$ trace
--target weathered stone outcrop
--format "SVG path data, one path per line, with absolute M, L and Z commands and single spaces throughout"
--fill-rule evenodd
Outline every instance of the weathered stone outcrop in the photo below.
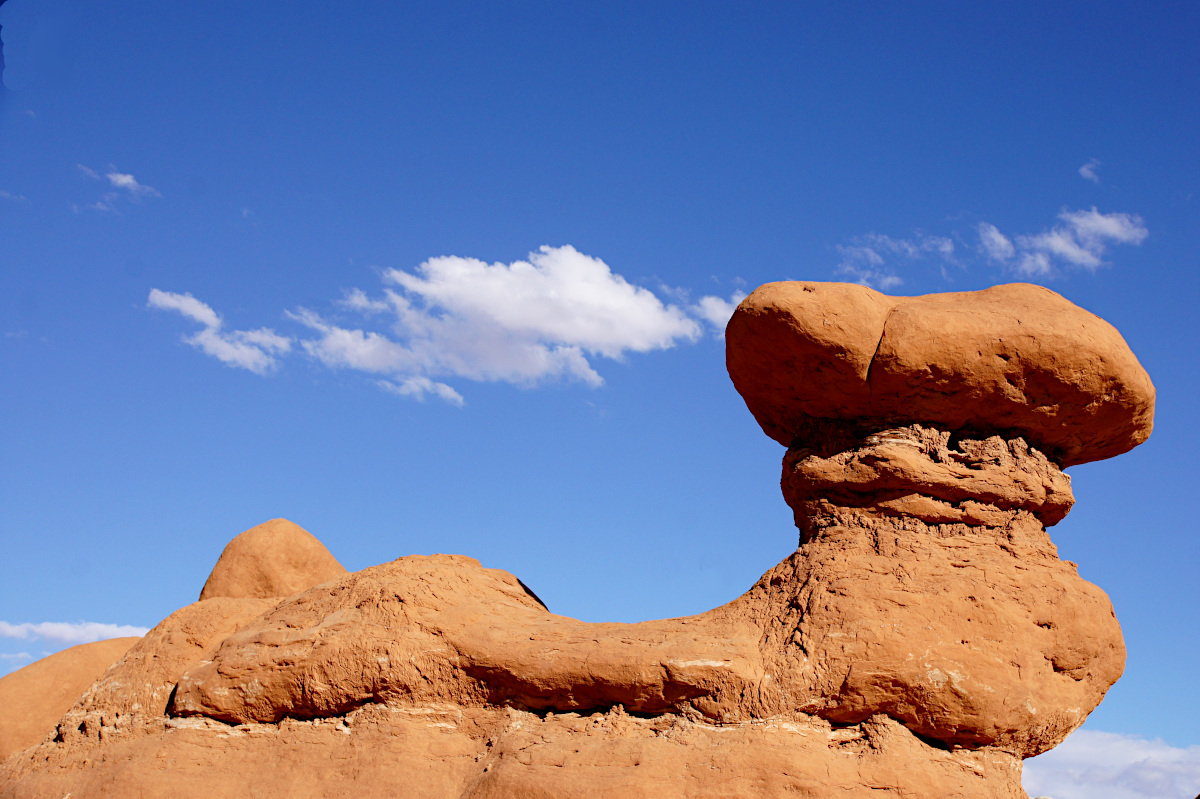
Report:
M 863 434 L 918 422 L 946 431 L 1007 432 L 1023 437 L 1063 467 L 1119 455 L 1145 440 L 1151 433 L 1155 388 L 1115 327 L 1043 287 L 1026 284 L 1001 285 L 981 291 L 892 298 L 860 285 L 784 281 L 763 285 L 741 303 L 727 326 L 727 363 L 731 378 L 764 432 L 785 446 L 804 443 L 813 420 L 852 422 Z
M 1113 328 L 1043 288 L 1003 287 L 975 293 L 894 300 L 854 285 L 770 284 L 745 299 L 727 329 L 729 372 L 764 430 L 787 444 L 781 485 L 800 532 L 800 547 L 741 597 L 699 616 L 628 624 L 591 624 L 552 614 L 513 576 L 458 555 L 413 556 L 331 579 L 317 569 L 291 597 L 249 592 L 197 602 L 162 622 L 65 715 L 51 739 L 0 766 L 0 787 L 22 797 L 74 791 L 81 795 L 208 796 L 250 792 L 263 796 L 581 797 L 586 796 L 933 796 L 1022 798 L 1019 761 L 1053 747 L 1082 722 L 1123 670 L 1125 648 L 1107 596 L 1060 559 L 1045 529 L 1065 517 L 1074 499 L 1062 466 L 1122 452 L 1149 435 L 1154 389 Z
M 226 546 L 199 595 L 201 600 L 218 597 L 249 598 L 287 597 L 316 584 L 341 577 L 348 573 L 319 540 L 298 525 L 286 519 L 274 519 L 240 533 Z
M 39 743 L 85 691 L 139 639 L 129 637 L 82 644 L 65 649 L 0 678 L 0 761 L 21 750 Z

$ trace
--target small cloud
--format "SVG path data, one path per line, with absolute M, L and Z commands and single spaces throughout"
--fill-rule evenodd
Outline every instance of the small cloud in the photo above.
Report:
M 998 262 L 1005 262 L 1011 259 L 1015 254 L 1015 248 L 1013 244 L 996 226 L 986 222 L 981 222 L 977 227 L 982 249 L 989 259 Z
M 252 211 L 247 207 L 243 207 L 241 210 L 241 215 L 243 219 L 248 219 L 252 216 Z
M 152 289 L 148 298 L 148 307 L 175 311 L 205 326 L 198 333 L 184 337 L 184 341 L 228 365 L 246 369 L 260 375 L 265 375 L 278 366 L 277 356 L 290 351 L 292 340 L 266 329 L 224 331 L 221 318 L 210 306 L 193 297 L 190 293 L 180 294 Z
M 77 167 L 86 178 L 97 181 L 107 181 L 115 191 L 105 192 L 98 201 L 81 205 L 73 203 L 70 207 L 76 213 L 87 210 L 118 213 L 117 204 L 122 192 L 133 202 L 140 202 L 143 197 L 159 197 L 163 196 L 154 188 L 140 183 L 132 174 L 122 173 L 111 167 L 104 174 L 78 163 Z
M 725 329 L 729 320 L 737 306 L 747 295 L 743 292 L 737 291 L 727 300 L 712 295 L 701 297 L 698 302 L 689 308 L 692 313 L 712 325 L 718 338 L 723 338 Z
M 386 380 L 377 381 L 378 385 L 391 393 L 423 401 L 427 394 L 432 394 L 449 403 L 460 407 L 464 405 L 464 399 L 460 394 L 447 384 L 433 381 L 424 377 L 412 377 L 398 383 Z
M 1079 168 L 1078 172 L 1080 176 L 1088 180 L 1097 184 L 1101 183 L 1097 170 L 1101 163 L 1098 159 L 1091 159 Z
M 14 194 L 6 191 L 0 190 L 0 199 L 19 203 L 23 203 L 27 201 L 26 196 Z
M 890 289 L 902 284 L 903 280 L 895 271 L 892 263 L 896 261 L 911 262 L 933 256 L 947 264 L 955 264 L 955 244 L 950 238 L 917 234 L 913 239 L 899 239 L 875 233 L 855 238 L 849 245 L 838 245 L 837 249 L 841 256 L 836 272 L 850 276 L 856 283 L 884 290 Z
M 132 197 L 137 198 L 144 196 L 162 197 L 160 193 L 152 187 L 139 183 L 132 174 L 110 171 L 104 175 L 113 187 L 127 191 Z
M 339 304 L 346 308 L 368 314 L 374 314 L 384 312 L 392 308 L 391 304 L 384 300 L 371 300 L 362 289 L 354 289 L 348 290 Z
M 1024 762 L 1023 787 L 1031 796 L 1046 795 L 1061 799 L 1191 799 L 1200 788 L 1200 745 L 1184 748 L 1173 747 L 1161 741 L 1098 731 L 1077 730 L 1055 749 Z
M 148 628 L 134 626 L 89 622 L 66 623 L 58 622 L 25 623 L 13 624 L 0 620 L 0 638 L 11 638 L 25 640 L 39 639 L 64 644 L 73 645 L 120 637 L 143 636 L 148 632 Z
M 1015 243 L 986 221 L 978 225 L 980 247 L 991 260 L 1009 265 L 1014 272 L 1027 277 L 1046 277 L 1055 273 L 1059 265 L 1094 271 L 1104 264 L 1103 257 L 1110 244 L 1140 245 L 1150 235 L 1141 217 L 1125 213 L 1101 213 L 1094 206 L 1091 210 L 1063 211 L 1058 215 L 1061 224 L 1037 234 L 1016 236 Z

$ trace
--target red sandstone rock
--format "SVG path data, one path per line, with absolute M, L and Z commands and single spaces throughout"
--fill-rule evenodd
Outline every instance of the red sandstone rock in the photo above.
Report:
M 346 575 L 345 569 L 316 538 L 299 526 L 286 519 L 273 519 L 241 533 L 226 546 L 200 594 L 201 600 L 217 597 L 252 598 L 286 597 L 322 582 Z
M 55 723 L 106 670 L 120 659 L 138 639 L 126 637 L 78 645 L 56 653 L 0 678 L 0 762 L 14 753 L 39 743 L 54 727 Z
M 739 305 L 726 329 L 727 363 L 731 378 L 764 431 L 785 446 L 803 442 L 810 420 L 850 420 L 867 432 L 918 422 L 949 431 L 968 430 L 980 435 L 1016 433 L 1066 466 L 1120 455 L 1145 440 L 1152 429 L 1154 385 L 1114 327 L 1044 287 L 1022 284 L 1001 285 L 982 291 L 893 298 L 859 285 L 785 282 L 762 285 Z
M 1106 595 L 1060 559 L 1044 527 L 1063 518 L 1074 500 L 1060 465 L 1121 452 L 1148 435 L 1154 390 L 1114 330 L 1049 292 L 1031 287 L 999 287 L 983 293 L 894 300 L 857 286 L 771 284 L 744 302 L 728 331 L 731 374 L 763 428 L 793 444 L 785 456 L 782 488 L 801 532 L 801 546 L 740 598 L 699 616 L 631 624 L 590 624 L 551 614 L 514 576 L 460 556 L 409 557 L 334 579 L 303 569 L 294 596 L 276 597 L 277 583 L 238 575 L 231 593 L 271 598 L 211 598 L 182 609 L 155 628 L 65 714 L 52 738 L 0 765 L 0 791 L 17 796 L 340 796 L 484 797 L 665 796 L 1023 797 L 1019 759 L 1048 750 L 1081 724 L 1124 668 L 1124 642 Z M 246 559 L 231 543 L 221 561 L 268 565 L 227 573 L 258 575 L 274 562 L 275 544 Z

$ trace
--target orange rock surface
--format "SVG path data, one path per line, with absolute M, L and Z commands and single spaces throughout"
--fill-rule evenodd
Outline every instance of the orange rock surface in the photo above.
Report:
M 1018 434 L 1064 467 L 1119 455 L 1147 439 L 1152 427 L 1154 387 L 1116 328 L 1046 288 L 1027 284 L 1000 285 L 983 291 L 893 298 L 859 285 L 781 281 L 761 286 L 740 304 L 727 326 L 727 364 L 731 378 L 765 433 L 787 447 L 804 441 L 811 420 L 843 420 L 867 432 L 917 422 L 944 430 Z
M 75 703 L 83 693 L 139 639 L 126 637 L 82 644 L 63 650 L 0 678 L 0 762 L 19 751 L 39 743 L 54 727 L 56 723 Z
M 765 430 L 788 442 L 781 484 L 800 531 L 800 547 L 738 599 L 698 616 L 630 624 L 591 624 L 552 614 L 512 575 L 458 555 L 412 556 L 332 579 L 316 568 L 290 597 L 258 587 L 200 601 L 168 617 L 68 710 L 47 740 L 0 765 L 0 790 L 16 796 L 267 796 L 556 797 L 629 796 L 991 797 L 1022 799 L 1020 759 L 1048 750 L 1079 726 L 1124 669 L 1123 638 L 1106 595 L 1059 558 L 1045 528 L 1065 517 L 1074 500 L 1060 465 L 1123 452 L 1149 434 L 1154 390 L 1115 330 L 1050 292 L 1026 286 L 898 301 L 852 285 L 770 284 L 746 299 L 727 330 L 730 373 Z M 265 574 L 284 546 L 282 537 L 239 560 Z M 262 586 L 241 577 L 228 584 Z
M 217 597 L 250 598 L 286 597 L 319 583 L 346 575 L 346 571 L 321 542 L 301 527 L 286 519 L 273 519 L 239 534 L 226 546 L 199 595 L 201 600 Z

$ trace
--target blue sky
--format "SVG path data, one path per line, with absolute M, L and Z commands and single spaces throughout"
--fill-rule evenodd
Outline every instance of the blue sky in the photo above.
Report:
M 0 113 L 0 575 L 0 673 L 65 644 L 43 622 L 149 626 L 195 597 L 226 540 L 260 521 L 283 515 L 312 531 L 352 570 L 411 553 L 460 552 L 516 573 L 557 612 L 590 620 L 635 620 L 700 612 L 735 597 L 797 544 L 777 483 L 782 449 L 760 432 L 726 377 L 718 323 L 729 302 L 763 282 L 782 279 L 863 281 L 901 295 L 975 289 L 1019 279 L 1045 284 L 1117 325 L 1159 388 L 1155 436 L 1128 456 L 1072 469 L 1078 506 L 1052 533 L 1062 555 L 1111 595 L 1129 647 L 1128 671 L 1084 729 L 1162 741 L 1170 751 L 1200 745 L 1195 514 L 1197 358 L 1193 344 L 1200 254 L 1200 48 L 1195 4 L 868 4 L 509 4 L 121 3 L 8 0 L 0 9 L 6 68 Z

